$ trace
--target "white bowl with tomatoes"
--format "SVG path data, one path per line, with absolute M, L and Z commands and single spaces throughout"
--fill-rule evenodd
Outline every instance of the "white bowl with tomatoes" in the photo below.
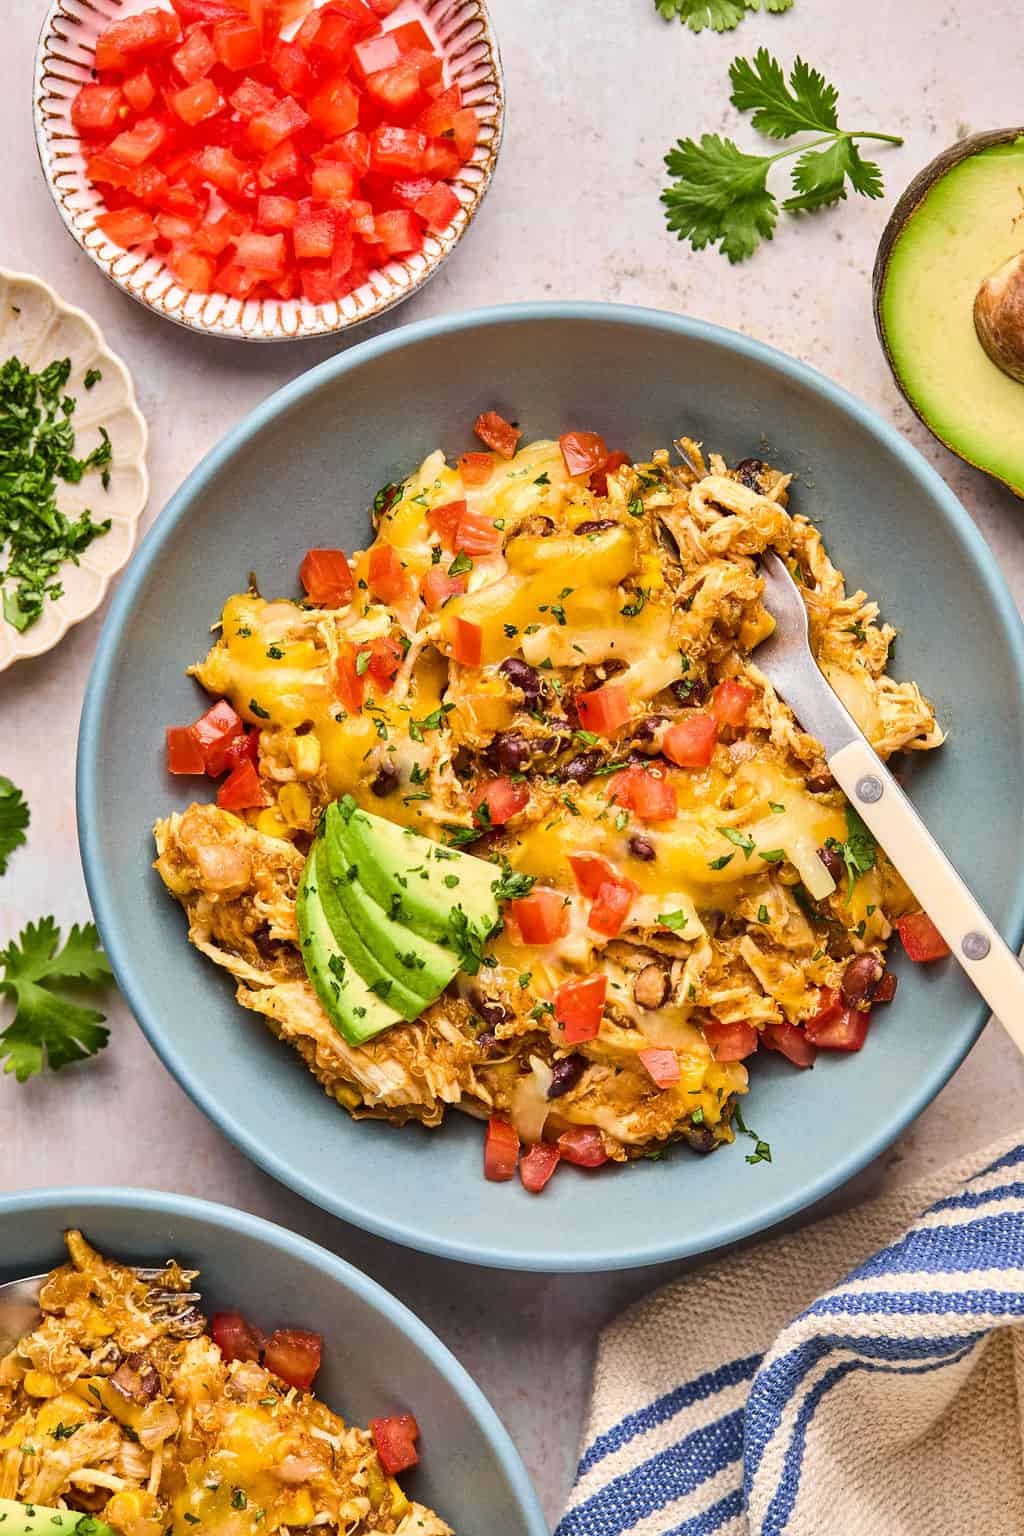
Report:
M 36 63 L 34 103 L 36 136 L 43 172 L 65 225 L 88 256 L 124 291 L 166 318 L 194 330 L 244 340 L 275 341 L 335 333 L 385 312 L 427 282 L 466 231 L 491 181 L 501 142 L 504 100 L 499 52 L 483 0 L 154 0 L 53 1 L 42 30 Z

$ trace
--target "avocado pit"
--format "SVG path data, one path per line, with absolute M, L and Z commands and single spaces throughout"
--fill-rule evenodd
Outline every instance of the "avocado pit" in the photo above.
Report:
M 1012 379 L 1024 382 L 1024 252 L 1020 252 L 983 280 L 974 302 L 974 323 L 980 341 L 991 361 Z

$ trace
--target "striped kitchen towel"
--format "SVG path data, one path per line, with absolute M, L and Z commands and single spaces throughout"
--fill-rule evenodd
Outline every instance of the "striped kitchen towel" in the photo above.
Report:
M 1011 1141 L 965 1160 L 940 1175 L 760 1246 L 748 1247 L 673 1282 L 608 1327 L 600 1340 L 591 1408 L 574 1490 L 555 1536 L 878 1536 L 1007 1536 L 1024 1530 L 1024 1148 Z

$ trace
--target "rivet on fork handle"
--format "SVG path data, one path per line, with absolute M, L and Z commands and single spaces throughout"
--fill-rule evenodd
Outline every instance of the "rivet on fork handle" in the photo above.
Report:
M 881 800 L 884 790 L 881 780 L 873 775 L 865 775 L 856 782 L 855 790 L 857 797 L 862 803 L 873 804 Z

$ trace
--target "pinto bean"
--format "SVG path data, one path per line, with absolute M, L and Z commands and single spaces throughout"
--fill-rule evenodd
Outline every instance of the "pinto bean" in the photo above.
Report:
M 642 834 L 633 834 L 628 840 L 628 847 L 633 856 L 645 862 L 655 861 L 656 853 L 654 845 L 650 838 Z
M 634 1000 L 641 1007 L 648 1010 L 660 1008 L 664 1004 L 668 991 L 669 984 L 667 972 L 658 964 L 653 962 L 643 967 L 634 980 Z
M 851 960 L 846 967 L 841 982 L 841 993 L 844 1004 L 848 1007 L 864 1006 L 871 1002 L 884 973 L 884 967 L 878 956 L 872 953 L 864 953 Z

